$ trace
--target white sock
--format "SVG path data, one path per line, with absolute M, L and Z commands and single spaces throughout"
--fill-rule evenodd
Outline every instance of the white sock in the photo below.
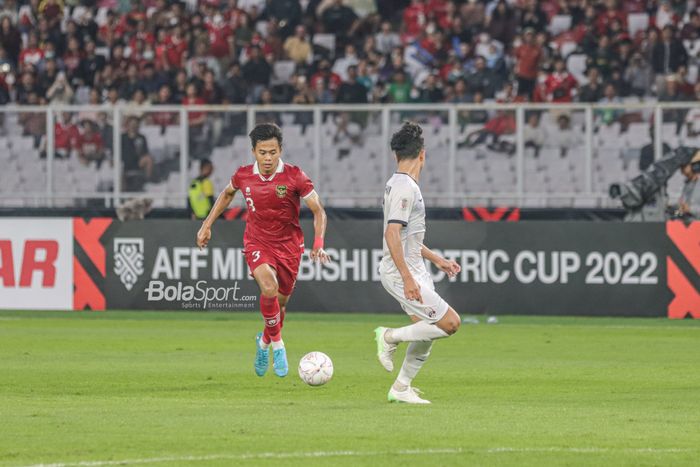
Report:
M 284 346 L 283 340 L 280 339 L 279 341 L 273 341 L 271 342 L 272 348 L 273 350 L 277 350 L 285 347 Z
M 408 345 L 404 361 L 401 368 L 395 383 L 394 384 L 394 388 L 398 390 L 405 390 L 412 382 L 430 354 L 433 341 L 427 342 L 412 342 Z
M 267 343 L 261 338 L 259 342 L 260 346 L 260 347 L 262 350 L 266 350 L 269 348 L 270 344 L 271 343 Z
M 386 342 L 390 344 L 396 344 L 400 342 L 426 342 L 441 338 L 447 337 L 449 335 L 436 325 L 428 323 L 424 321 L 420 321 L 413 324 L 399 328 L 386 330 L 385 337 Z

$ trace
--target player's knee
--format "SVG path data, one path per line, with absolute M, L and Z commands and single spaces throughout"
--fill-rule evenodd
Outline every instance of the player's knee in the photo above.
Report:
M 454 320 L 450 319 L 446 324 L 446 325 L 443 329 L 448 335 L 452 335 L 456 333 L 458 330 L 460 326 L 460 324 L 459 320 Z
M 276 297 L 278 294 L 278 286 L 277 282 L 273 279 L 260 282 L 260 288 L 262 296 L 271 297 Z
M 448 313 L 442 321 L 441 329 L 449 335 L 455 334 L 458 330 L 461 324 L 460 318 L 458 314 L 450 309 Z

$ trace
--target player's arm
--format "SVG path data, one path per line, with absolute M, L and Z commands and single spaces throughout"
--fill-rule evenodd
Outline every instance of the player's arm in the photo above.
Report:
M 237 190 L 230 182 L 225 189 L 220 193 L 209 214 L 203 222 L 201 227 L 198 231 L 196 241 L 197 245 L 200 249 L 206 247 L 211 237 L 211 227 L 216 219 L 220 217 L 223 212 L 227 209 L 234 197 Z
M 422 298 L 420 292 L 420 288 L 407 266 L 401 241 L 400 230 L 405 226 L 399 221 L 389 220 L 384 235 L 391 257 L 402 278 L 404 286 L 404 294 L 407 299 L 412 300 L 416 300 L 422 303 Z
M 448 277 L 453 277 L 461 271 L 461 268 L 459 264 L 453 260 L 449 260 L 441 256 L 430 249 L 426 246 L 422 244 L 421 253 L 423 258 L 427 259 L 448 275 Z
M 323 248 L 324 244 L 324 240 L 327 222 L 327 218 L 325 210 L 318 195 L 314 189 L 313 191 L 303 198 L 307 206 L 312 212 L 314 219 L 314 242 L 310 256 L 313 261 L 319 261 L 324 264 L 330 260 Z

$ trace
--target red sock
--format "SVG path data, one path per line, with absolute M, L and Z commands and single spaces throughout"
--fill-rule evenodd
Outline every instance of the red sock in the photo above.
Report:
M 280 307 L 280 329 L 283 328 L 285 316 L 286 314 L 286 307 Z
M 261 296 L 260 302 L 261 304 L 261 312 L 264 318 L 265 326 L 263 337 L 263 341 L 267 343 L 281 340 L 281 319 L 279 302 L 277 297 L 269 297 Z

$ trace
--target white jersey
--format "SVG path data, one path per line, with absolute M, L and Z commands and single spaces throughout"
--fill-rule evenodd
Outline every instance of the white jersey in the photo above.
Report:
M 384 215 L 384 233 L 389 223 L 397 223 L 405 227 L 400 230 L 401 241 L 403 248 L 405 260 L 412 275 L 418 279 L 423 278 L 428 275 L 421 252 L 426 229 L 425 216 L 425 208 L 422 195 L 419 186 L 409 174 L 397 172 L 388 181 L 385 188 L 383 207 Z M 380 266 L 380 273 L 400 277 L 399 273 L 390 254 L 385 237 L 383 243 L 383 257 Z
M 419 286 L 422 302 L 409 300 L 405 297 L 403 280 L 391 256 L 385 238 L 383 244 L 383 256 L 380 266 L 380 274 L 382 284 L 389 294 L 397 300 L 405 312 L 410 315 L 431 323 L 437 322 L 447 313 L 449 306 L 435 290 L 432 278 L 427 271 L 421 252 L 426 229 L 425 216 L 425 208 L 420 190 L 415 180 L 405 173 L 395 173 L 386 184 L 384 199 L 384 232 L 390 223 L 400 223 L 403 227 L 400 234 L 405 260 L 411 274 Z

